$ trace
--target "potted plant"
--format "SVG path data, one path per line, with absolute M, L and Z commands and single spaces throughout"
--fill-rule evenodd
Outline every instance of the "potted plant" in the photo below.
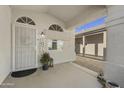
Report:
M 106 80 L 104 78 L 104 73 L 102 71 L 98 74 L 97 78 L 100 83 L 101 83 L 104 88 L 106 87 Z
M 42 69 L 44 70 L 48 70 L 49 66 L 48 64 L 50 60 L 50 58 L 49 53 L 44 53 L 41 57 L 40 61 L 42 65 Z
M 50 57 L 49 62 L 49 67 L 53 67 L 53 58 Z

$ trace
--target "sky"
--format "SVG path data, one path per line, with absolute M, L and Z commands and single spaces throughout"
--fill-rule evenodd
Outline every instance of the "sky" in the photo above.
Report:
M 106 20 L 107 16 L 103 16 L 103 17 L 97 19 L 88 23 L 81 25 L 75 28 L 75 32 L 82 32 L 91 28 L 101 25 L 105 23 L 105 18 Z

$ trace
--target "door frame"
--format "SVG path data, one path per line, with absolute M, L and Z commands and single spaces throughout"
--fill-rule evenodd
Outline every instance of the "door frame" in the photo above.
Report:
M 16 26 L 30 27 L 30 28 L 33 28 L 36 29 L 36 46 L 35 46 L 35 51 L 36 51 L 36 63 L 35 63 L 35 67 L 33 67 L 33 68 L 38 68 L 38 46 L 37 45 L 38 45 L 38 41 L 37 41 L 38 40 L 38 32 L 36 26 L 28 25 L 28 24 L 18 23 L 17 22 L 13 24 L 12 24 L 12 72 L 15 72 L 16 71 L 24 70 L 24 69 L 20 69 L 18 70 L 16 69 L 16 67 L 15 67 L 15 28 Z M 30 68 L 27 68 L 27 69 L 30 69 Z M 32 68 L 32 67 L 31 67 Z

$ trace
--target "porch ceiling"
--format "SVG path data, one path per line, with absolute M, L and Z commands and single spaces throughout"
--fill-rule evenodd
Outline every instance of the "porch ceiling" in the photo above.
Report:
M 65 23 L 67 26 L 69 22 L 70 22 L 81 14 L 84 13 L 86 12 L 84 11 L 87 11 L 89 7 L 93 7 L 95 6 L 87 5 L 11 5 L 10 7 L 13 9 L 17 9 L 26 10 L 38 12 L 43 13 L 48 13 L 48 14 L 53 16 L 59 19 Z M 97 6 L 100 7 L 102 6 Z

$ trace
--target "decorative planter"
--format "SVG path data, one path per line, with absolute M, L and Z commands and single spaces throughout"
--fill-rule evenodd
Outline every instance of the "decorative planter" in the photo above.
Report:
M 48 70 L 49 66 L 46 64 L 45 63 L 42 67 L 43 70 Z

